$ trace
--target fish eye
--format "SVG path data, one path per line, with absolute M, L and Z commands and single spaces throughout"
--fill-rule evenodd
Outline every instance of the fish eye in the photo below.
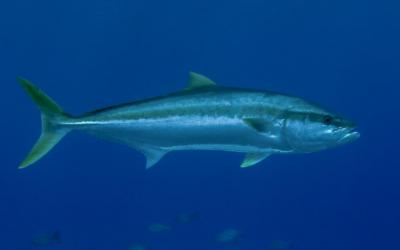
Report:
M 331 116 L 324 116 L 323 121 L 324 124 L 327 125 L 331 125 L 333 121 L 333 117 Z

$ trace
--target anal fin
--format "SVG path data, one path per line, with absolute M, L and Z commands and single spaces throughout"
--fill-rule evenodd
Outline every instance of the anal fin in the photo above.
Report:
M 272 154 L 269 152 L 261 152 L 259 153 L 250 153 L 246 154 L 245 158 L 240 166 L 241 168 L 245 168 L 250 167 L 260 162 Z
M 140 149 L 139 150 L 145 155 L 146 159 L 146 169 L 148 169 L 155 165 L 158 161 L 159 162 L 168 151 L 165 150 L 160 148 L 148 146 L 144 147 L 140 147 Z

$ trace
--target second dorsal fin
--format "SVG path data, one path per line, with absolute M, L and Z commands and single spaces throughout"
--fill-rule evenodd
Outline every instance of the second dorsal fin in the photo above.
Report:
M 190 72 L 189 74 L 189 78 L 187 87 L 184 89 L 189 90 L 191 90 L 199 88 L 210 87 L 214 86 L 217 84 L 208 78 L 200 74 L 194 72 Z

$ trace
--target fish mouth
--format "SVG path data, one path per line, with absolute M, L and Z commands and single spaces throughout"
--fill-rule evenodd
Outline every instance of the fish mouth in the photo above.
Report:
M 352 142 L 356 140 L 360 137 L 360 133 L 357 131 L 355 131 L 355 128 L 348 128 L 345 133 L 343 137 L 338 141 L 341 143 L 347 143 Z

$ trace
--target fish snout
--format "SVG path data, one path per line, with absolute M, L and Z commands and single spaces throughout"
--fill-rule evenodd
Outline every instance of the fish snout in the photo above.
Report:
M 360 133 L 357 131 L 356 130 L 357 126 L 356 123 L 348 121 L 347 121 L 343 124 L 344 126 L 338 129 L 341 131 L 339 132 L 343 134 L 339 140 L 340 143 L 347 143 L 352 142 L 356 140 L 360 137 Z

